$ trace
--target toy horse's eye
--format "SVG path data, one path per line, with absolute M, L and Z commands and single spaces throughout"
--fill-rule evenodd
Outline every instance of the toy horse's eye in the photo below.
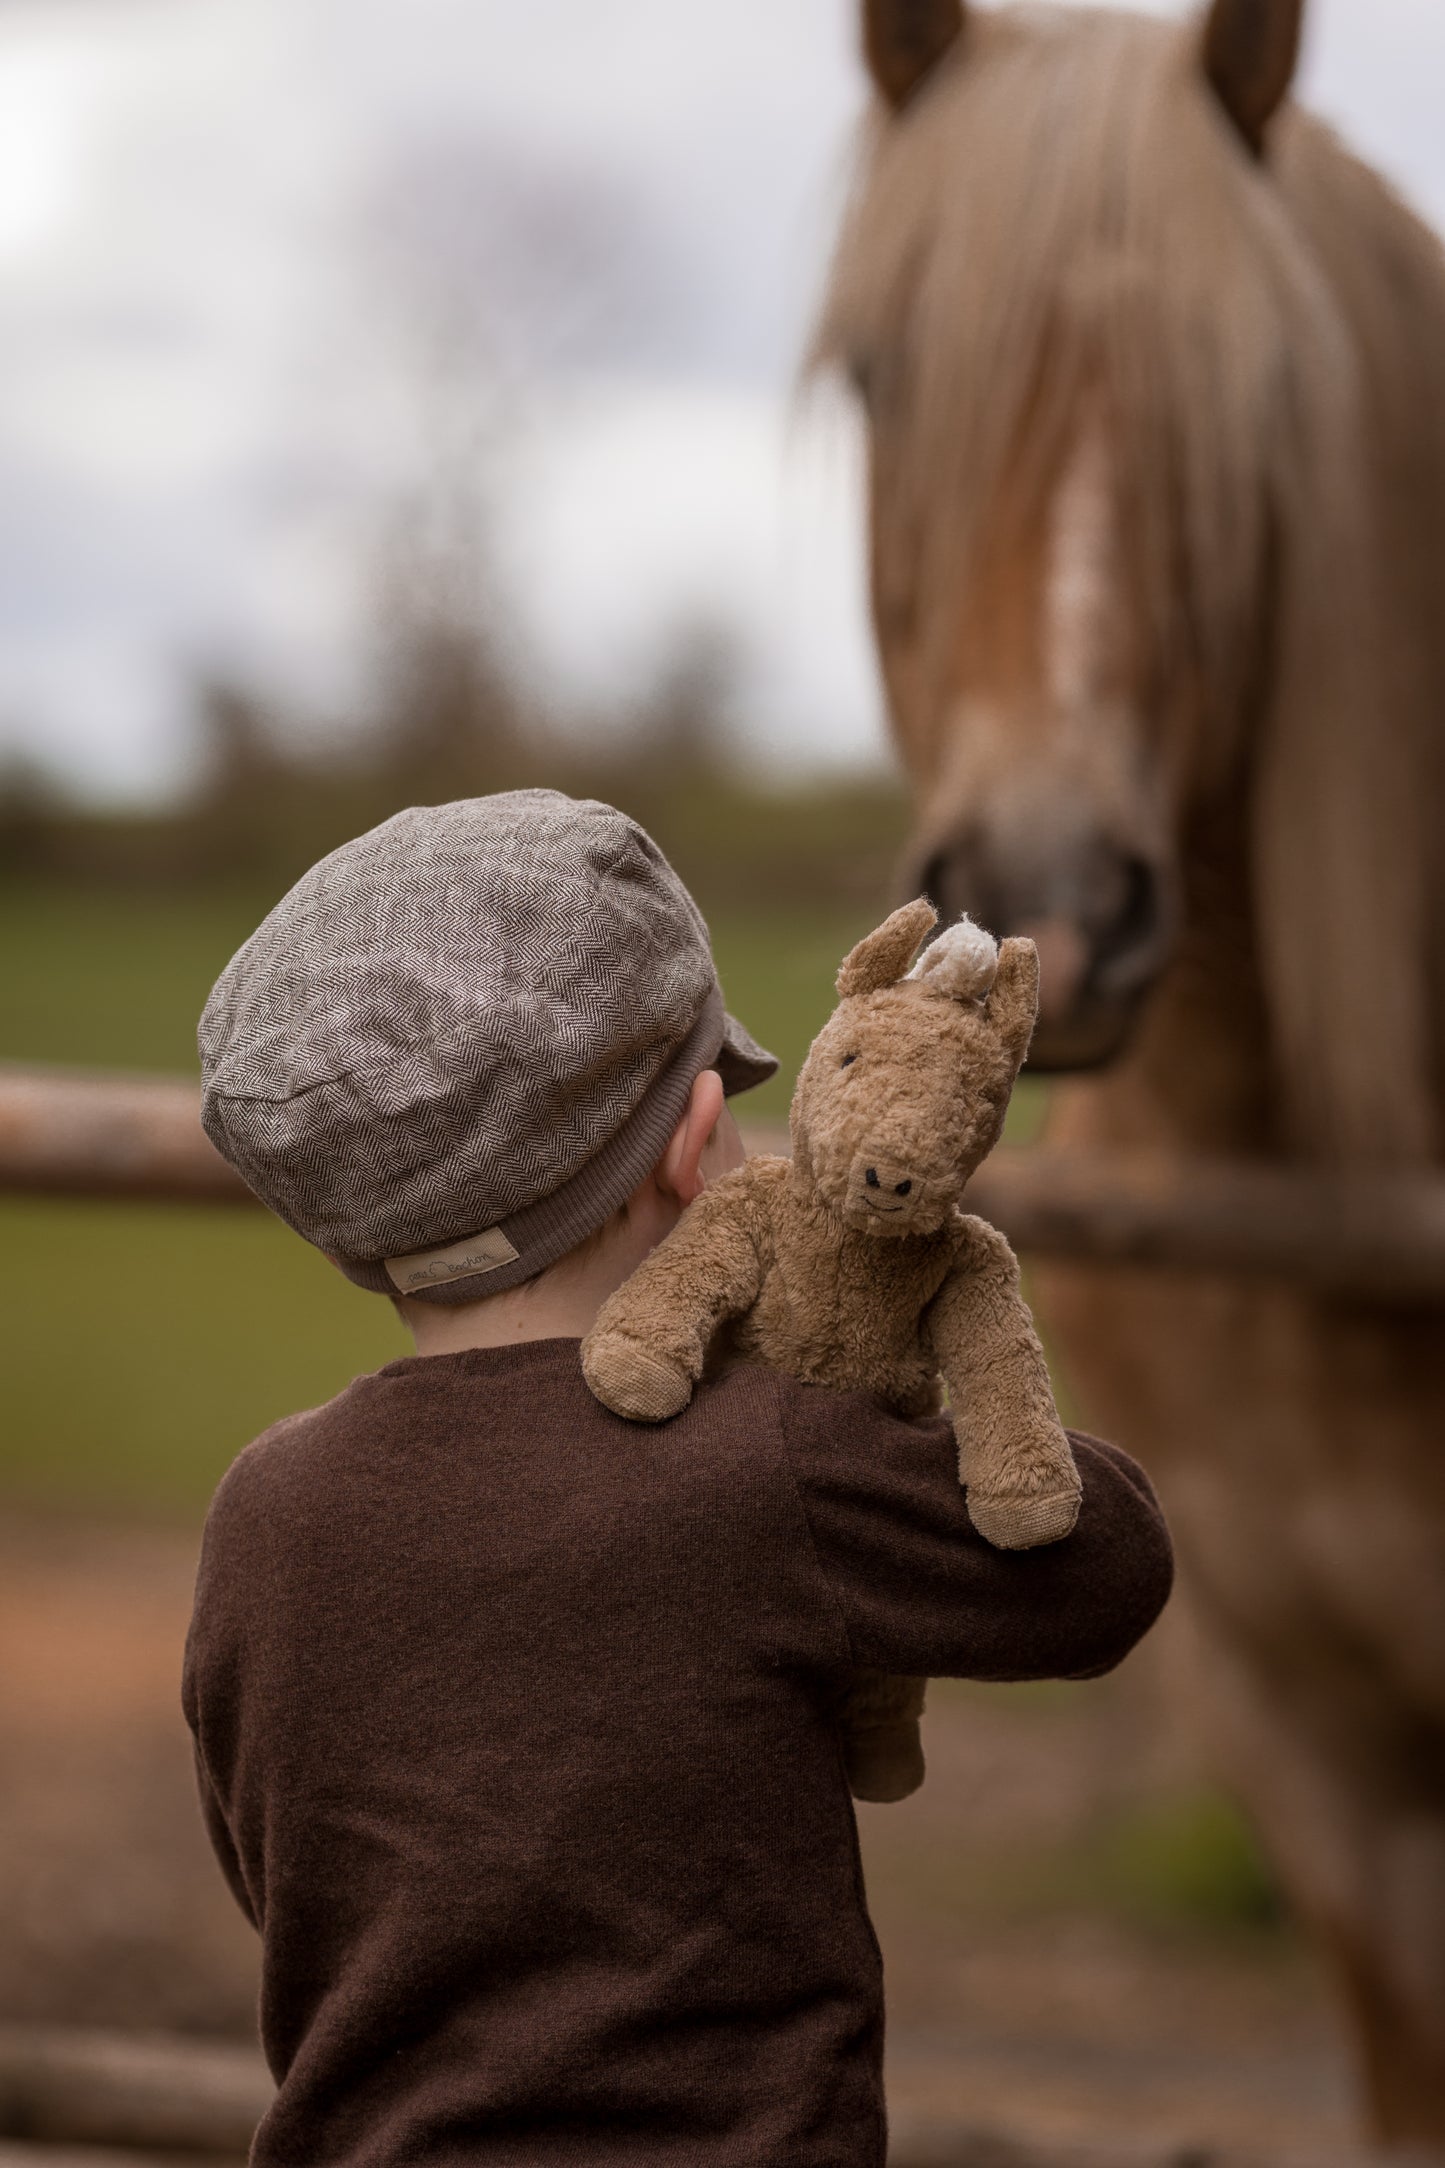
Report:
M 840 1064 L 840 1068 L 845 1068 L 856 1061 L 858 1057 L 856 1053 L 849 1053 L 844 1056 Z

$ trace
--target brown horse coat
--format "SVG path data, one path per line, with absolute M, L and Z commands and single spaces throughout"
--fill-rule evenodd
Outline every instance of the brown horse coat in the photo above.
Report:
M 1445 1125 L 1445 533 L 1445 269 L 1437 240 L 1320 124 L 1282 103 L 1299 42 L 1301 0 L 1215 0 L 1202 25 L 1153 22 L 1104 9 L 965 9 L 955 0 L 865 0 L 868 49 L 882 95 L 825 315 L 820 353 L 851 375 L 868 410 L 874 619 L 895 734 L 917 794 L 914 877 L 942 906 L 1037 940 L 1044 966 L 1034 1066 L 1107 1065 L 1057 1093 L 1052 1135 L 1072 1143 L 1337 1165 L 1438 1165 Z M 1062 1366 L 1087 1412 L 1159 1473 L 1206 1650 L 1193 1690 L 1290 1889 L 1337 1965 L 1356 2021 L 1378 2125 L 1394 2137 L 1445 2140 L 1445 1338 L 1438 1315 L 1321 1298 L 1291 1287 L 1052 1268 L 1037 1283 Z

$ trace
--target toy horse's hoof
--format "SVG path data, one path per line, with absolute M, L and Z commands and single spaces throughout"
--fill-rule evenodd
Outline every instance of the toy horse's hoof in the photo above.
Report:
M 873 1727 L 844 1735 L 844 1765 L 853 1799 L 869 1803 L 895 1803 L 917 1791 L 925 1778 L 924 1757 L 917 1723 L 895 1727 Z
M 966 1502 L 970 1520 L 980 1535 L 993 1546 L 1004 1550 L 1021 1550 L 1044 1546 L 1059 1541 L 1071 1533 L 1077 1522 L 1082 1492 L 1076 1487 L 1064 1491 L 1027 1496 L 1017 1495 L 984 1496 L 970 1489 Z
M 620 1332 L 606 1332 L 589 1338 L 583 1345 L 582 1362 L 585 1379 L 594 1396 L 617 1415 L 636 1421 L 661 1422 L 678 1414 L 691 1402 L 693 1381 L 671 1364 L 647 1351 L 640 1343 Z

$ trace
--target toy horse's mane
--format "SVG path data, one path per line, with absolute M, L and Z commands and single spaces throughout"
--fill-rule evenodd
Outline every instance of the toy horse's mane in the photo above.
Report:
M 908 980 L 925 982 L 928 991 L 935 991 L 956 999 L 981 999 L 995 983 L 999 964 L 999 942 L 966 915 L 944 930 L 924 950 L 907 975 Z

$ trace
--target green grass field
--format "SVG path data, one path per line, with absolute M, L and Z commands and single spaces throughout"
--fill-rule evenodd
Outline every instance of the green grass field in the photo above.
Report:
M 352 1376 L 407 1351 L 401 1328 L 387 1303 L 352 1288 L 291 1234 L 260 1212 L 0 1200 L 0 1308 L 5 1346 L 4 1421 L 0 1428 L 0 1489 L 11 1498 L 97 1511 L 195 1514 L 235 1451 L 276 1416 L 330 1396 Z M 0 893 L 0 1059 L 195 1073 L 194 1023 L 213 979 L 269 901 L 245 894 L 175 898 L 10 889 Z M 715 915 L 715 947 L 728 1001 L 783 1062 L 778 1080 L 749 1098 L 755 1118 L 782 1119 L 797 1065 L 832 1003 L 831 978 L 843 949 L 868 928 L 868 914 Z

